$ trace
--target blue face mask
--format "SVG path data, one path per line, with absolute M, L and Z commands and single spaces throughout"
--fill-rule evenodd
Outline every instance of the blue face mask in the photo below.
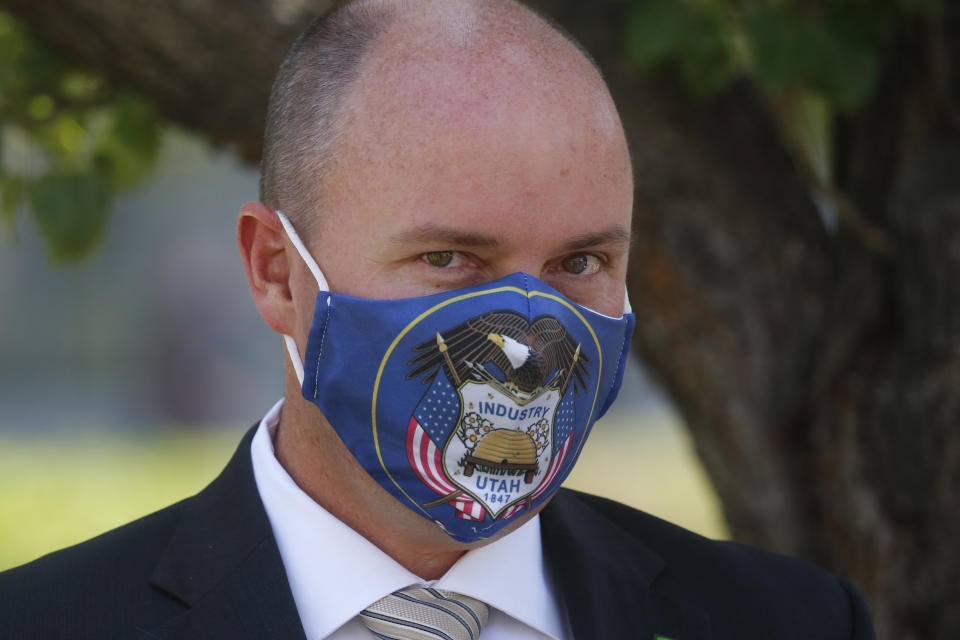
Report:
M 481 285 L 417 298 L 370 300 L 330 292 L 324 277 L 284 214 L 278 213 L 286 231 L 320 285 L 303 363 L 293 339 L 284 337 L 305 398 L 317 405 L 361 466 L 396 499 L 461 542 L 475 542 L 492 536 L 520 515 L 538 507 L 555 493 L 574 465 L 593 424 L 610 407 L 620 386 L 634 321 L 627 302 L 622 318 L 607 317 L 576 304 L 538 279 L 521 272 Z

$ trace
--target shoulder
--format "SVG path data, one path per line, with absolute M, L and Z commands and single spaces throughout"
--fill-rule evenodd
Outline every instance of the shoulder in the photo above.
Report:
M 808 562 L 730 541 L 713 540 L 641 511 L 609 499 L 577 492 L 571 492 L 576 499 L 588 505 L 597 513 L 632 535 L 665 560 L 672 572 L 709 582 L 711 577 L 722 578 L 726 584 L 751 588 L 766 577 L 777 577 L 776 584 L 791 585 L 812 582 L 817 583 L 831 577 L 828 573 Z
M 29 563 L 0 573 L 0 637 L 23 638 L 97 637 L 104 632 L 104 619 L 116 619 L 115 612 L 128 612 L 136 619 L 142 619 L 146 611 L 139 610 L 175 609 L 180 606 L 149 585 L 149 577 L 167 544 L 187 501 L 183 501 L 82 543 L 44 556 Z M 105 611 L 105 603 L 109 603 L 110 614 Z
M 94 538 L 0 574 L 0 639 L 30 640 L 128 638 L 139 630 L 143 636 L 154 637 L 144 629 L 153 629 L 180 616 L 223 580 L 225 575 L 240 565 L 272 535 L 253 476 L 250 449 L 255 427 L 248 430 L 225 468 L 208 486 L 194 496 Z M 276 566 L 267 564 L 267 572 L 276 579 Z
M 613 525 L 638 543 L 639 547 L 662 559 L 662 565 L 651 585 L 652 589 L 669 598 L 691 604 L 707 612 L 716 637 L 738 637 L 749 628 L 752 632 L 742 637 L 803 637 L 794 632 L 798 629 L 811 629 L 812 637 L 865 639 L 874 637 L 866 605 L 854 587 L 812 563 L 733 542 L 712 540 L 615 501 L 567 490 L 561 500 L 579 502 L 587 508 L 579 516 L 592 517 Z M 783 630 L 794 624 L 797 628 L 788 633 Z

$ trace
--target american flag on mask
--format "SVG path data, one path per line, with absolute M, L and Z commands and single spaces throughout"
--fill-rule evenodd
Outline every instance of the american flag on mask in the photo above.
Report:
M 442 448 L 447 439 L 456 427 L 460 414 L 460 396 L 441 372 L 435 379 L 427 393 L 421 401 L 410 420 L 408 426 L 406 447 L 411 466 L 423 483 L 440 495 L 451 495 L 459 490 L 448 480 L 443 469 Z M 450 504 L 457 510 L 457 517 L 468 520 L 485 520 L 485 509 L 468 495 L 462 493 L 451 499 Z

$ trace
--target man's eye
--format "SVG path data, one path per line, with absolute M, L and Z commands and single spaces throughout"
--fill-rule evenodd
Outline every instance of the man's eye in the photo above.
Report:
M 577 254 L 564 259 L 562 263 L 562 268 L 568 273 L 576 275 L 590 275 L 597 272 L 600 268 L 600 262 L 597 257 L 589 254 Z
M 449 266 L 454 260 L 455 256 L 455 252 L 451 251 L 441 251 L 439 252 L 429 252 L 422 255 L 422 259 L 432 266 L 441 268 Z

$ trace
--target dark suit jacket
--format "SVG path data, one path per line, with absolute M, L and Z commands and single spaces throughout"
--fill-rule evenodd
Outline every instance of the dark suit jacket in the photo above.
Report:
M 0 574 L 0 639 L 187 639 L 304 639 L 303 633 L 271 528 L 254 482 L 250 455 L 251 429 L 222 474 L 198 495 L 86 542 Z M 874 636 L 862 598 L 849 585 L 811 565 L 733 543 L 711 541 L 618 503 L 562 489 L 541 514 L 544 552 L 562 594 L 577 640 L 626 639 L 718 640 L 723 639 L 803 640 L 866 639 Z

